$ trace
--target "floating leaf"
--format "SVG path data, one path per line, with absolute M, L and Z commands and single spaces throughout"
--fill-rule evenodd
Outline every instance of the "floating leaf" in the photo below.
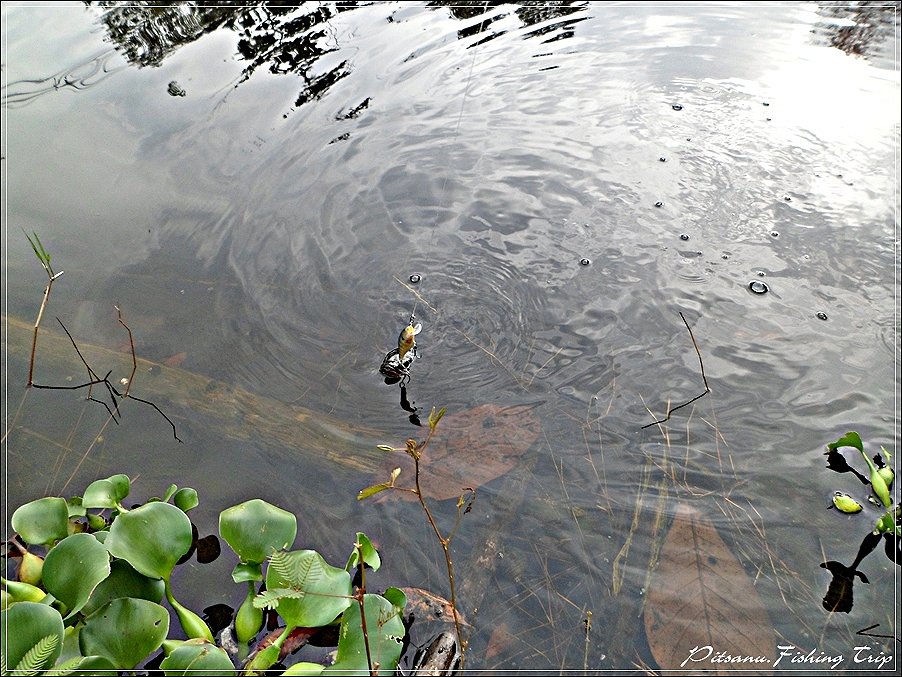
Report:
M 127 561 L 139 572 L 151 578 L 168 579 L 174 567 L 181 557 L 190 550 L 193 538 L 191 522 L 184 512 L 171 504 L 153 501 L 118 516 L 113 522 L 105 543 L 111 555 Z
M 45 497 L 22 505 L 14 511 L 11 521 L 12 529 L 28 544 L 49 544 L 69 536 L 68 527 L 69 510 L 67 501 L 59 497 Z
M 277 605 L 278 612 L 288 625 L 296 627 L 318 627 L 331 622 L 351 604 L 351 577 L 347 571 L 329 565 L 317 551 L 302 550 L 287 552 L 277 552 L 271 558 L 266 577 L 267 592 L 271 592 L 282 589 L 303 593 L 298 599 L 293 595 L 280 598 Z
M 63 620 L 58 612 L 50 606 L 33 602 L 19 602 L 14 604 L 0 614 L 0 627 L 3 631 L 2 654 L 4 663 L 10 671 L 18 666 L 33 647 L 43 642 L 46 649 L 46 637 L 54 637 L 57 641 L 48 653 L 39 657 L 41 664 L 30 666 L 36 671 L 31 674 L 36 674 L 54 664 L 61 653 L 64 634 Z M 30 660 L 33 664 L 36 657 L 33 654 Z
M 864 454 L 863 443 L 858 433 L 854 431 L 850 431 L 836 441 L 828 445 L 828 449 L 832 451 L 842 447 L 852 447 L 857 449 Z
M 127 475 L 119 474 L 106 479 L 96 480 L 87 487 L 81 502 L 85 508 L 104 508 L 117 509 L 130 492 L 130 480 Z
M 469 487 L 476 488 L 505 474 L 516 466 L 520 458 L 532 445 L 541 433 L 541 426 L 533 405 L 502 406 L 487 404 L 445 416 L 424 452 L 420 464 L 420 486 L 424 496 L 440 500 L 457 498 Z M 413 460 L 405 454 L 390 457 L 390 466 L 402 465 L 405 476 L 413 478 Z M 415 495 L 405 491 L 395 491 L 390 494 L 406 500 L 415 500 Z M 384 468 L 374 479 L 379 480 L 384 476 Z
M 370 653 L 373 664 L 379 664 L 378 675 L 394 675 L 402 651 L 402 641 L 406 631 L 397 608 L 390 601 L 379 595 L 367 594 L 363 597 Z M 353 604 L 342 616 L 341 625 L 335 663 L 323 670 L 323 674 L 337 674 L 342 675 L 357 673 L 365 675 L 370 674 L 365 641 L 362 630 L 360 608 L 359 604 Z
M 657 663 L 664 670 L 686 669 L 711 671 L 716 674 L 724 674 L 741 667 L 758 669 L 762 666 L 692 662 L 687 664 L 687 659 L 698 661 L 703 658 L 705 647 L 734 656 L 774 656 L 775 636 L 768 614 L 747 574 L 711 524 L 702 518 L 698 512 L 685 505 L 680 505 L 660 553 L 660 558 L 650 582 L 644 616 L 648 644 Z
M 220 534 L 243 562 L 261 563 L 274 552 L 288 548 L 293 544 L 297 534 L 297 521 L 293 514 L 259 499 L 254 499 L 227 509 L 221 512 L 219 522 Z
M 92 535 L 80 532 L 64 539 L 47 554 L 42 573 L 45 590 L 66 605 L 68 612 L 67 618 L 83 608 L 98 585 L 110 575 L 110 557 L 107 548 Z
M 87 618 L 79 636 L 79 645 L 83 655 L 106 656 L 119 670 L 132 670 L 161 646 L 168 633 L 170 620 L 169 613 L 164 607 L 146 600 L 130 598 L 119 598 L 113 600 Z
M 168 675 L 190 675 L 195 673 L 223 675 L 234 674 L 235 670 L 230 658 L 223 649 L 203 640 L 192 639 L 185 642 L 174 650 L 161 662 L 160 667 Z
M 151 578 L 139 573 L 125 560 L 117 559 L 110 563 L 110 574 L 96 587 L 82 610 L 82 614 L 89 615 L 115 598 L 127 597 L 139 598 L 158 603 L 162 600 L 164 593 L 164 583 L 159 579 Z
M 381 559 L 376 549 L 366 535 L 361 532 L 357 532 L 357 541 L 361 546 L 362 557 L 365 564 L 370 567 L 373 571 L 377 571 L 381 565 Z M 355 547 L 348 559 L 345 570 L 350 571 L 358 566 L 359 561 L 357 548 Z
M 173 496 L 173 501 L 174 505 L 186 513 L 199 505 L 199 501 L 196 489 L 186 487 L 178 490 Z

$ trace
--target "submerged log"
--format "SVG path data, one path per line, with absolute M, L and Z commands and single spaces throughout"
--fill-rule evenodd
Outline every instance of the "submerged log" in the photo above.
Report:
M 219 434 L 230 439 L 261 442 L 297 455 L 299 460 L 316 465 L 324 464 L 369 475 L 377 469 L 384 455 L 375 449 L 375 445 L 385 441 L 385 431 L 371 429 L 238 388 L 205 376 L 175 367 L 138 358 L 130 393 L 136 397 L 152 401 L 176 423 L 183 417 L 202 416 L 213 422 Z M 89 381 L 87 371 L 65 333 L 41 327 L 38 338 L 35 365 L 35 382 L 44 385 L 72 385 Z M 102 376 L 111 370 L 109 380 L 119 388 L 120 379 L 130 376 L 133 366 L 132 355 L 82 341 L 76 337 L 79 350 L 93 370 Z M 12 317 L 3 316 L 8 328 L 5 345 L 10 360 L 29 362 L 34 324 Z M 144 407 L 140 402 L 124 403 L 126 416 L 129 407 Z M 98 398 L 103 386 L 95 386 L 95 394 Z M 161 417 L 161 423 L 169 430 L 168 425 Z

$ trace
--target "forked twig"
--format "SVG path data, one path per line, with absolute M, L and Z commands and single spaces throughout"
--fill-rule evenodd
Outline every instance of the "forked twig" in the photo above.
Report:
M 691 329 L 682 312 L 678 312 L 688 331 L 697 355 L 699 361 L 701 374 L 705 388 L 704 392 L 677 406 L 668 408 L 666 416 L 662 419 L 654 421 L 641 427 L 642 430 L 665 422 L 669 420 L 674 412 L 693 403 L 709 393 L 710 389 L 706 377 L 702 357 L 695 338 Z

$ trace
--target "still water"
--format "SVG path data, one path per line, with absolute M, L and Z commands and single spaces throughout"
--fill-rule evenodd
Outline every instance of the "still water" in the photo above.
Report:
M 444 560 L 418 505 L 407 501 L 356 502 L 357 490 L 383 478 L 395 463 L 374 447 L 425 436 L 428 410 L 446 406 L 451 424 L 482 428 L 449 444 L 439 463 L 452 490 L 477 487 L 477 498 L 452 541 L 463 612 L 471 626 L 469 668 L 485 671 L 631 670 L 657 666 L 643 616 L 667 530 L 652 526 L 688 504 L 702 514 L 741 565 L 766 610 L 776 643 L 802 655 L 843 656 L 839 670 L 874 669 L 874 663 L 855 663 L 857 645 L 893 657 L 898 650 L 899 570 L 879 548 L 859 565 L 851 610 L 825 611 L 829 559 L 850 565 L 877 511 L 851 517 L 826 509 L 835 490 L 868 493 L 852 476 L 827 471 L 823 448 L 848 430 L 858 430 L 870 451 L 899 449 L 899 6 L 844 9 L 825 4 L 435 3 L 319 3 L 297 7 L 179 5 L 155 10 L 103 4 L 3 4 L 4 317 L 33 324 L 46 279 L 22 231 L 37 232 L 62 276 L 55 284 L 43 326 L 59 334 L 58 316 L 79 341 L 121 352 L 127 345 L 114 305 L 134 332 L 137 354 L 157 366 L 138 370 L 133 388 L 169 415 L 183 444 L 157 412 L 130 401 L 118 426 L 80 392 L 25 390 L 28 354 L 12 351 L 6 366 L 5 517 L 17 504 L 52 492 L 77 493 L 91 480 L 123 471 L 135 479 L 135 498 L 156 495 L 172 482 L 198 489 L 202 505 L 192 514 L 201 531 L 214 532 L 219 510 L 258 495 L 300 516 L 299 547 L 318 548 L 331 562 L 343 562 L 359 529 L 380 545 L 385 563 L 376 584 L 413 586 L 448 596 Z M 239 601 L 221 561 L 181 572 L 192 606 Z M 385 384 L 378 367 L 413 314 L 423 327 L 406 387 Z M 38 381 L 65 384 L 84 375 L 43 370 L 39 343 Z M 441 527 L 454 525 L 455 501 L 435 499 Z M 204 378 L 206 396 L 196 399 L 178 384 Z M 658 426 L 643 427 L 706 390 L 711 390 Z M 436 628 L 421 617 L 419 642 Z M 785 658 L 776 671 L 799 670 Z

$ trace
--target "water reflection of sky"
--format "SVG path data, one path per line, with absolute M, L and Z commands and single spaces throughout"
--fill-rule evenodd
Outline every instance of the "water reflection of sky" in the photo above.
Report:
M 11 315 L 31 318 L 43 280 L 17 228 L 37 231 L 67 273 L 54 290 L 54 309 L 83 336 L 114 347 L 121 339 L 108 307 L 126 307 L 143 355 L 157 362 L 184 354 L 184 369 L 342 421 L 359 420 L 397 441 L 417 432 L 375 370 L 413 308 L 425 325 L 408 395 L 418 405 L 444 404 L 455 412 L 486 403 L 537 403 L 544 432 L 528 460 L 521 520 L 540 541 L 514 529 L 495 583 L 518 604 L 484 610 L 485 625 L 507 623 L 528 638 L 497 659 L 499 666 L 559 665 L 568 657 L 581 662 L 583 646 L 555 639 L 559 655 L 541 657 L 543 619 L 538 594 L 583 601 L 599 611 L 609 601 L 610 564 L 630 527 L 635 500 L 651 508 L 657 496 L 636 497 L 637 477 L 649 459 L 662 468 L 678 451 L 680 482 L 669 488 L 674 501 L 729 494 L 712 516 L 751 567 L 765 567 L 761 588 L 783 637 L 803 645 L 806 626 L 840 648 L 851 625 L 820 616 L 820 552 L 843 562 L 848 539 L 820 506 L 836 487 L 819 458 L 823 445 L 855 426 L 871 445 L 897 446 L 897 365 L 899 73 L 886 53 L 898 33 L 898 21 L 843 15 L 812 5 L 561 5 L 545 15 L 534 6 L 370 4 L 293 9 L 173 7 L 165 48 L 126 42 L 128 10 L 95 5 L 4 7 L 4 166 L 9 218 L 4 220 L 4 283 Z M 159 440 L 158 458 L 171 459 L 204 496 L 230 497 L 265 488 L 292 509 L 306 507 L 294 483 L 311 481 L 275 463 L 287 452 L 264 440 L 241 444 L 220 438 L 172 404 L 185 428 L 189 456 Z M 411 510 L 349 504 L 362 478 L 342 478 L 321 508 L 432 562 L 437 553 L 410 542 Z M 677 311 L 686 312 L 704 356 L 713 392 L 675 422 L 667 446 L 654 431 L 640 432 L 650 413 L 698 392 L 697 361 Z M 760 513 L 771 545 L 798 575 L 795 602 L 783 602 L 780 577 L 762 561 L 749 522 L 731 511 L 739 504 Z M 125 459 L 134 431 L 120 425 L 120 443 L 85 473 L 143 472 L 149 485 L 171 469 L 148 458 Z M 863 615 L 888 614 L 880 596 L 893 575 L 868 570 L 873 584 L 856 600 Z M 592 649 L 612 657 L 610 667 L 632 666 L 636 628 Z M 494 484 L 483 492 L 478 514 L 488 527 L 507 523 L 503 493 Z M 563 601 L 545 610 L 562 627 L 578 626 L 582 609 Z M 618 610 L 635 619 L 644 569 L 631 561 L 632 598 Z M 422 575 L 440 589 L 441 569 L 398 563 L 402 575 Z M 462 529 L 461 557 L 480 544 L 480 528 Z M 760 271 L 771 292 L 755 297 L 747 287 Z M 382 440 L 360 435 L 352 441 L 361 456 Z M 39 491 L 24 474 L 13 482 L 24 495 Z M 415 294 L 403 284 L 413 272 L 423 277 Z M 156 420 L 147 420 L 140 439 L 154 439 Z M 236 487 L 236 469 L 254 485 Z M 526 576 L 536 597 L 515 584 Z M 187 96 L 166 93 L 174 80 Z

